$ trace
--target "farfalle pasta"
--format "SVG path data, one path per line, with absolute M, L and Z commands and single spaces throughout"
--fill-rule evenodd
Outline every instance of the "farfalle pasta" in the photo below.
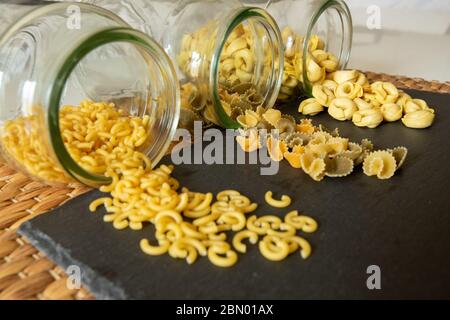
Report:
M 266 140 L 268 152 L 273 161 L 279 161 L 286 160 L 294 169 L 300 169 L 316 181 L 320 181 L 327 177 L 335 178 L 344 177 L 352 173 L 356 167 L 365 161 L 369 155 L 375 152 L 372 142 L 365 138 L 359 143 L 352 142 L 347 138 L 340 136 L 338 130 L 330 131 L 322 126 L 314 126 L 310 119 L 303 119 L 297 124 L 291 123 L 288 129 L 276 130 L 276 136 L 266 131 L 260 131 L 261 135 L 269 134 Z M 358 125 L 371 126 L 377 126 L 383 119 L 383 113 L 377 108 L 359 109 L 353 115 L 354 121 L 359 121 Z M 404 146 L 383 151 L 393 155 L 397 164 L 395 171 L 403 164 L 407 154 L 407 150 Z M 243 150 L 249 150 L 247 136 L 252 134 L 256 137 L 257 126 L 243 131 L 237 140 Z M 270 111 L 269 116 L 275 115 L 278 121 L 294 122 L 290 117 L 277 112 Z M 392 177 L 381 172 L 380 176 L 384 179 Z M 248 229 L 255 231 L 259 228 L 252 225 Z M 259 135 L 257 141 L 264 140 Z M 267 115 L 262 113 L 261 120 Z
M 376 176 L 380 179 L 387 179 L 391 178 L 394 174 L 397 167 L 396 161 L 394 157 L 391 152 L 387 151 L 376 151 L 369 154 L 365 159 L 363 165 L 363 170 L 366 175 L 371 176 Z

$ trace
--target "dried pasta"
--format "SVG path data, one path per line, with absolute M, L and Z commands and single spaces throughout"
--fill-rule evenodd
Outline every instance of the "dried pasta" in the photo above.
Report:
M 265 194 L 265 201 L 270 205 L 273 207 L 280 208 L 284 208 L 290 205 L 291 203 L 291 199 L 290 197 L 286 195 L 282 195 L 280 200 L 273 199 L 273 194 L 271 191 L 267 191 Z

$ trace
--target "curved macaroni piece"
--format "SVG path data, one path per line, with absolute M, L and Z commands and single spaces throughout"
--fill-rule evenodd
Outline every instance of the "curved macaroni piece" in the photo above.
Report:
M 231 225 L 231 230 L 234 231 L 239 231 L 246 227 L 246 219 L 243 213 L 236 211 L 231 211 L 223 214 L 220 217 L 217 221 L 219 224 L 224 223 Z
M 100 205 L 104 205 L 105 207 L 113 205 L 112 204 L 112 199 L 108 197 L 101 197 L 103 198 L 99 198 L 91 202 L 89 206 L 89 210 L 92 212 L 95 212 Z
M 242 230 L 234 235 L 232 242 L 233 246 L 236 250 L 237 251 L 241 253 L 246 253 L 247 247 L 246 249 L 246 245 L 241 242 L 248 237 L 250 243 L 255 245 L 258 241 L 258 235 L 256 232 L 248 230 Z
M 274 261 L 280 261 L 284 259 L 288 256 L 290 249 L 288 243 L 280 238 L 275 236 L 267 235 L 259 242 L 259 248 L 262 255 L 269 260 Z
M 212 245 L 208 249 L 208 257 L 211 262 L 215 265 L 221 267 L 230 267 L 237 263 L 238 258 L 236 252 L 230 249 L 226 250 L 225 247 Z
M 284 239 L 295 235 L 296 231 L 295 227 L 292 226 L 292 225 L 285 223 L 281 223 L 278 229 L 280 230 L 271 229 L 267 230 L 267 234 L 269 235 L 278 237 Z
M 291 199 L 290 197 L 286 195 L 282 195 L 280 200 L 273 199 L 273 195 L 272 191 L 267 191 L 265 194 L 265 200 L 270 206 L 278 208 L 283 208 L 288 207 L 291 203 Z
M 162 255 L 168 252 L 170 245 L 170 241 L 166 240 L 160 240 L 159 242 L 159 246 L 153 246 L 149 243 L 148 239 L 141 239 L 140 243 L 140 247 L 143 252 L 149 255 L 154 255 L 152 256 L 158 255 Z
M 316 231 L 318 227 L 318 226 L 317 222 L 313 219 L 307 216 L 302 215 L 298 215 L 298 212 L 299 211 L 295 210 L 290 212 L 286 215 L 284 219 L 286 224 L 288 224 L 292 226 L 297 229 L 307 233 L 311 233 Z
M 290 238 L 289 237 L 289 241 L 292 241 L 297 243 L 300 248 L 300 254 L 303 259 L 307 259 L 310 255 L 312 250 L 311 247 L 311 246 L 308 241 L 298 236 L 294 236 Z

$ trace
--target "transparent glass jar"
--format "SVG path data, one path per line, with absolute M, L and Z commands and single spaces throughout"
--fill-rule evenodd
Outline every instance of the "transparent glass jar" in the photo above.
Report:
M 159 28 L 151 28 L 152 36 L 159 41 L 177 66 L 177 72 L 181 87 L 181 103 L 180 126 L 190 128 L 195 120 L 203 120 L 206 125 L 214 123 L 227 128 L 237 128 L 241 126 L 235 119 L 249 109 L 255 110 L 257 106 L 270 109 L 275 103 L 281 84 L 284 59 L 281 34 L 274 20 L 264 9 L 245 7 L 237 0 L 198 0 L 158 1 L 154 2 L 142 1 L 121 0 L 119 5 L 116 0 L 80 0 L 95 4 L 114 11 L 132 25 L 145 31 L 145 20 L 165 21 Z M 139 18 L 133 13 L 139 11 Z
M 280 32 L 274 20 L 265 10 L 251 7 L 246 8 L 238 1 L 223 0 L 219 1 L 180 1 L 174 11 L 170 13 L 166 21 L 166 29 L 161 38 L 161 43 L 178 66 L 178 74 L 182 83 L 181 92 L 183 110 L 192 110 L 195 116 L 200 115 L 208 121 L 229 128 L 237 128 L 241 125 L 235 119 L 249 109 L 255 111 L 257 107 L 270 108 L 274 105 L 280 88 L 283 68 L 283 49 Z
M 60 108 L 65 105 L 79 106 L 83 99 L 113 103 L 127 115 L 150 119 L 149 129 L 150 133 L 140 150 L 148 156 L 155 166 L 165 153 L 175 132 L 179 117 L 179 87 L 174 66 L 164 50 L 146 34 L 133 29 L 119 17 L 107 10 L 88 4 L 56 3 L 33 7 L 16 5 L 0 4 L 0 21 L 5 16 L 15 16 L 0 39 L 0 143 L 2 157 L 18 169 L 37 179 L 53 184 L 76 181 L 92 186 L 98 186 L 112 181 L 109 177 L 87 171 L 72 158 L 64 143 L 60 127 Z
M 276 20 L 282 32 L 285 49 L 285 61 L 283 82 L 280 94 L 280 101 L 306 94 L 311 97 L 312 86 L 324 76 L 336 69 L 345 69 L 350 57 L 353 33 L 351 13 L 344 0 L 244 0 L 245 4 L 251 6 L 260 6 L 266 9 Z M 321 50 L 333 55 L 326 57 L 322 52 L 318 51 L 312 60 L 312 52 L 316 50 Z

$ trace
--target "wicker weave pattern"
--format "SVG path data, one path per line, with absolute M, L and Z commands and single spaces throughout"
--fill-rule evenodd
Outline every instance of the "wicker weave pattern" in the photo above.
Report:
M 16 231 L 20 224 L 32 218 L 60 205 L 90 189 L 80 186 L 52 187 L 33 181 L 24 175 L 15 171 L 6 165 L 0 163 L 0 299 L 93 299 L 92 295 L 84 289 L 76 290 L 69 290 L 66 285 L 67 276 L 63 270 L 50 261 L 41 253 L 27 242 L 25 238 L 17 235 Z M 401 88 L 443 93 L 450 93 L 450 82 L 442 83 L 434 81 L 429 82 L 422 79 L 396 76 L 366 72 L 370 81 L 380 80 L 392 82 Z
M 85 290 L 69 290 L 66 285 L 67 277 L 63 271 L 28 243 L 26 239 L 17 235 L 16 231 L 20 224 L 53 208 L 89 190 L 88 188 L 80 186 L 52 187 L 31 180 L 24 175 L 16 172 L 8 166 L 0 164 L 0 299 L 89 299 L 93 297 Z

